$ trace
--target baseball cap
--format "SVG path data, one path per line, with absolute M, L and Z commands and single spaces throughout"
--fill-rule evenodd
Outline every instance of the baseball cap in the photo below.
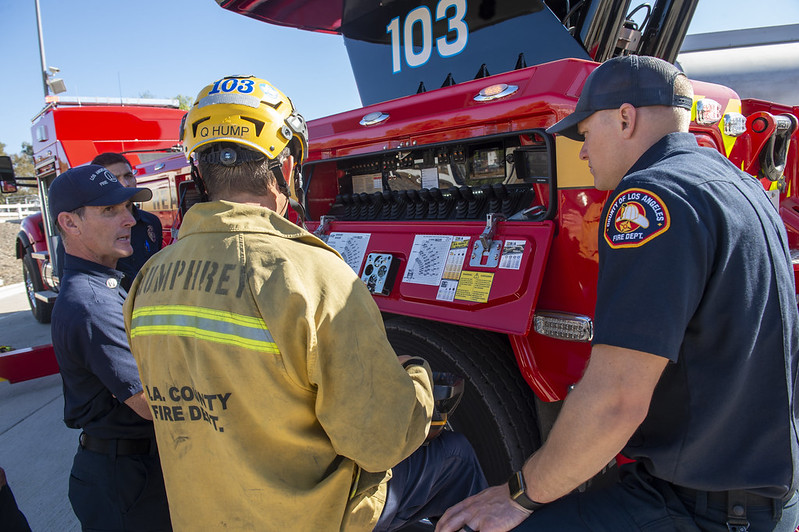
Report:
M 558 133 L 574 140 L 583 141 L 584 137 L 577 132 L 577 124 L 599 110 L 620 108 L 625 102 L 637 107 L 642 107 L 659 105 L 691 109 L 693 100 L 690 96 L 675 94 L 674 83 L 676 78 L 683 73 L 670 63 L 654 57 L 646 56 L 629 55 L 609 59 L 596 68 L 587 78 L 578 101 L 574 112 L 547 129 L 550 134 Z
M 50 213 L 55 220 L 61 212 L 68 212 L 84 206 L 106 206 L 119 204 L 129 200 L 138 201 L 146 201 L 152 198 L 152 190 L 145 188 L 125 188 L 112 173 L 102 166 L 96 165 L 86 165 L 72 168 L 61 174 L 50 185 L 49 193 Z

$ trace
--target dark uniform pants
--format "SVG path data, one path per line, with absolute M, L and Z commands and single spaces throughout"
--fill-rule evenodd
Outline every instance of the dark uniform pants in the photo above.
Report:
M 20 511 L 15 500 L 13 493 L 8 485 L 4 485 L 0 490 L 0 530 L 7 532 L 31 532 L 31 529 L 24 514 Z
M 79 447 L 75 456 L 69 482 L 69 501 L 84 531 L 170 531 L 171 527 L 162 471 L 157 453 L 119 456 L 97 453 Z
M 488 486 L 474 451 L 464 435 L 445 430 L 427 445 L 421 447 L 409 457 L 392 469 L 392 477 L 389 481 L 387 498 L 385 506 L 374 532 L 383 532 L 395 530 L 423 519 L 440 517 L 450 507 L 464 499 L 483 490 Z
M 647 474 L 639 464 L 628 464 L 620 468 L 620 481 L 610 487 L 588 492 L 572 494 L 537 511 L 515 530 L 524 532 L 533 531 L 571 532 L 576 531 L 616 532 L 692 532 L 709 531 L 727 532 L 727 505 L 698 501 L 696 497 L 679 496 L 670 484 Z M 794 532 L 799 524 L 799 508 L 797 494 L 783 505 L 753 505 L 746 508 L 749 532 Z

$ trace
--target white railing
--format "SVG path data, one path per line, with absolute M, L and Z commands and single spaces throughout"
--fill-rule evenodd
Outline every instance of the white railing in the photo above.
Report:
M 20 220 L 32 214 L 38 213 L 41 209 L 39 205 L 35 204 L 0 204 L 0 220 Z

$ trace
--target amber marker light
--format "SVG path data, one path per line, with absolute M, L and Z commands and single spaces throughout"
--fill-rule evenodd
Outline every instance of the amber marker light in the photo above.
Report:
M 490 101 L 505 97 L 514 94 L 518 89 L 518 87 L 514 85 L 502 84 L 496 84 L 484 88 L 473 98 L 475 101 L 482 102 Z

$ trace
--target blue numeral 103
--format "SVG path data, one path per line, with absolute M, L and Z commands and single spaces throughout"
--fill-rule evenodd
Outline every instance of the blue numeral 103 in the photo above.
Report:
M 253 92 L 254 83 L 253 80 L 248 79 L 228 78 L 223 79 L 215 82 L 209 94 L 216 94 L 222 92 L 227 93 L 235 91 L 245 94 Z

